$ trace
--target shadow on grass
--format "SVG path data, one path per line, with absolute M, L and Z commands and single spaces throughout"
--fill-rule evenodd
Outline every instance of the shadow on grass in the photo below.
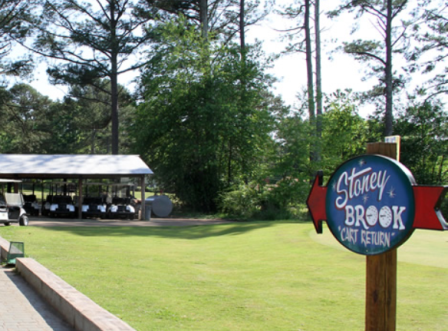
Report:
M 55 232 L 69 232 L 75 235 L 89 237 L 102 237 L 139 236 L 171 238 L 193 240 L 211 237 L 228 236 L 234 236 L 244 234 L 256 230 L 270 227 L 282 224 L 303 223 L 298 221 L 255 221 L 253 222 L 238 222 L 225 224 L 203 225 L 181 226 L 153 227 L 42 227 L 39 229 Z

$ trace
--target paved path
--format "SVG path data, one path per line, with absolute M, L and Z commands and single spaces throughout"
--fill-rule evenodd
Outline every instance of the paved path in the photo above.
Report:
M 24 280 L 23 278 L 15 274 L 13 270 L 5 267 L 0 267 L 0 331 L 44 331 L 48 330 L 67 331 L 73 331 L 73 329 L 58 315 L 53 310 Z

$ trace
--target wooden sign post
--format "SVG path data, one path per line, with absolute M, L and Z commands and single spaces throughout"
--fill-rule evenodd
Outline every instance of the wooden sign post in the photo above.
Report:
M 380 330 L 389 331 L 395 331 L 396 327 L 397 278 L 397 249 L 393 249 L 384 253 L 376 255 L 366 255 L 366 294 L 365 317 L 365 331 L 376 331 Z M 397 152 L 399 145 L 394 143 L 373 143 L 367 145 L 367 154 L 375 154 L 387 156 L 399 161 L 399 155 Z
M 398 145 L 394 143 L 376 143 L 367 145 L 367 154 L 346 161 L 337 168 L 328 181 L 327 186 L 323 186 L 323 174 L 319 171 L 307 200 L 307 204 L 317 233 L 322 233 L 322 222 L 326 221 L 329 228 L 333 235 L 344 247 L 358 254 L 366 255 L 366 302 L 365 331 L 394 331 L 396 327 L 397 283 L 397 248 L 409 238 L 415 229 L 448 230 L 448 225 L 439 211 L 442 199 L 448 190 L 448 186 L 418 186 L 411 172 L 405 166 L 398 162 Z

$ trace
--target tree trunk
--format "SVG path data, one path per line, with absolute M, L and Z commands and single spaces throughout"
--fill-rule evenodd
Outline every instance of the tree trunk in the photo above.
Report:
M 118 100 L 117 63 L 117 56 L 113 54 L 112 60 L 112 64 L 111 85 L 111 94 L 112 112 L 111 116 L 112 124 L 112 154 L 116 156 L 119 152 L 119 131 L 118 108 Z
M 245 62 L 245 0 L 240 0 L 240 18 L 239 22 L 240 36 L 240 42 L 241 54 L 243 62 Z
M 119 151 L 119 131 L 118 108 L 118 59 L 116 29 L 115 11 L 114 2 L 112 2 L 110 6 L 111 37 L 112 48 L 111 57 L 111 72 L 110 76 L 111 82 L 111 103 L 112 141 L 112 154 L 117 155 Z
M 385 136 L 389 136 L 393 134 L 393 86 L 392 63 L 392 11 L 392 4 L 393 0 L 387 0 L 387 11 L 386 34 L 385 39 L 386 45 L 386 56 L 385 79 L 386 90 L 385 93 L 386 100 L 385 119 Z
M 208 40 L 208 0 L 199 0 L 200 4 L 200 20 L 202 31 L 202 37 L 207 40 Z
M 241 93 L 242 93 L 241 98 L 241 102 L 243 107 L 244 107 L 244 103 L 246 88 L 246 55 L 245 32 L 245 0 L 240 0 L 239 26 L 240 38 L 241 65 L 241 88 L 242 86 Z
M 97 129 L 93 128 L 91 134 L 91 154 L 95 154 L 95 142 L 96 134 L 96 130 Z
M 315 160 L 315 130 L 315 110 L 314 93 L 313 72 L 313 68 L 312 63 L 313 59 L 312 54 L 311 40 L 310 21 L 310 5 L 311 0 L 305 0 L 305 31 L 306 53 L 307 75 L 307 85 L 308 101 L 309 119 L 311 126 L 312 130 L 312 140 L 310 152 L 310 162 Z
M 321 146 L 322 124 L 322 115 L 323 111 L 322 98 L 322 88 L 321 65 L 321 51 L 320 28 L 320 0 L 315 0 L 315 33 L 316 67 L 316 125 L 316 137 L 317 141 L 316 160 L 320 161 L 321 157 Z

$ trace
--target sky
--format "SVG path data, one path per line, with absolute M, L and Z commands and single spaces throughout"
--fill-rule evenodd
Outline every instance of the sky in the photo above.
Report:
M 337 44 L 329 42 L 333 39 L 350 39 L 351 22 L 345 17 L 338 20 L 328 20 L 325 15 L 321 15 L 322 41 L 322 83 L 324 93 L 331 93 L 339 89 L 351 88 L 356 91 L 367 90 L 375 83 L 375 79 L 363 81 L 363 69 L 361 65 L 348 55 L 338 52 L 332 54 L 333 59 L 329 60 L 330 52 L 336 48 Z M 303 54 L 293 54 L 283 56 L 275 61 L 274 68 L 267 70 L 280 80 L 274 85 L 274 94 L 281 95 L 286 105 L 295 106 L 298 102 L 296 95 L 306 86 L 306 75 L 305 58 Z M 256 39 L 263 42 L 263 48 L 267 55 L 281 52 L 287 44 L 281 41 L 281 33 L 276 31 L 288 27 L 291 23 L 272 12 L 266 19 L 259 24 L 248 29 L 247 36 L 248 42 L 252 42 Z M 66 92 L 66 88 L 62 86 L 54 86 L 49 84 L 45 70 L 45 63 L 38 65 L 36 78 L 30 84 L 42 94 L 48 96 L 54 100 L 62 98 Z M 118 81 L 132 90 L 132 74 L 125 77 L 121 76 Z M 335 0 L 321 0 L 321 11 L 326 11 L 335 4 Z M 276 8 L 290 4 L 292 0 L 276 0 Z M 364 116 L 372 111 L 372 107 L 365 107 L 359 111 Z M 369 31 L 369 26 L 363 32 Z
M 359 32 L 351 36 L 351 31 L 353 24 L 349 15 L 345 15 L 340 18 L 329 20 L 323 12 L 321 16 L 322 78 L 322 86 L 323 92 L 329 94 L 337 90 L 352 89 L 356 91 L 367 91 L 377 83 L 376 78 L 363 81 L 365 66 L 356 61 L 350 56 L 340 51 L 335 51 L 342 41 L 348 41 L 361 36 L 372 35 L 376 32 L 370 22 L 366 22 Z M 286 104 L 293 106 L 298 104 L 297 94 L 306 86 L 306 66 L 304 54 L 292 54 L 283 56 L 277 60 L 274 67 L 270 72 L 278 78 L 279 82 L 274 85 L 275 93 L 281 95 Z M 252 38 L 258 38 L 262 40 L 267 53 L 274 52 L 279 52 L 285 48 L 286 43 L 281 41 L 281 33 L 277 31 L 291 27 L 292 22 L 272 13 L 261 25 L 250 29 L 249 33 Z M 321 12 L 330 10 L 340 1 L 321 0 Z M 290 4 L 292 0 L 276 0 L 276 9 Z M 368 105 L 359 110 L 361 115 L 365 116 L 374 109 Z

